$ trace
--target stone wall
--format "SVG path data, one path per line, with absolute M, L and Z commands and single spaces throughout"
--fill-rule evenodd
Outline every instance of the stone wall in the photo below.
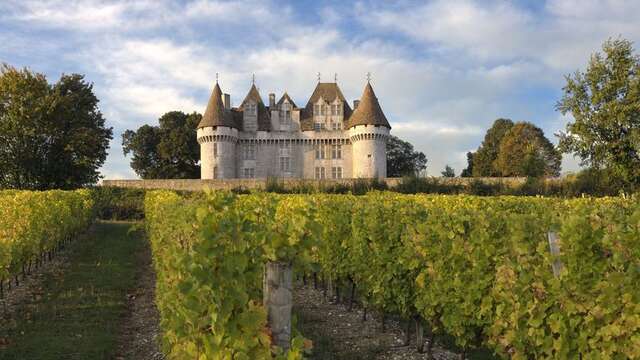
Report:
M 267 179 L 257 179 L 219 179 L 215 180 L 211 179 L 164 179 L 142 180 L 103 180 L 100 186 L 151 189 L 165 189 L 191 191 L 199 191 L 207 189 L 218 190 L 229 190 L 241 188 L 250 189 L 264 189 L 267 183 Z M 519 185 L 525 182 L 526 178 L 451 178 L 433 177 L 431 179 L 443 184 L 456 185 L 464 185 L 470 182 L 479 180 L 489 184 L 502 183 L 508 186 L 512 186 Z M 304 185 L 318 187 L 323 185 L 340 184 L 344 184 L 349 185 L 357 181 L 361 181 L 364 179 L 342 179 L 336 180 L 330 179 L 322 180 L 300 179 L 276 179 L 280 184 L 286 188 L 294 187 L 297 185 Z M 400 178 L 386 178 L 382 180 L 390 187 L 394 187 L 403 180 Z

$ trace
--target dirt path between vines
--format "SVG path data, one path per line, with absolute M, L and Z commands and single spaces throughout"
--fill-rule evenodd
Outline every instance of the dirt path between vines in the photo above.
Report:
M 396 360 L 405 359 L 427 359 L 427 354 L 421 354 L 416 351 L 416 336 L 412 333 L 410 346 L 403 346 L 404 338 L 404 333 L 398 321 L 392 320 L 386 320 L 386 329 L 383 333 L 381 326 L 381 320 L 379 314 L 369 314 L 366 321 L 362 321 L 363 309 L 354 305 L 353 311 L 348 311 L 348 304 L 332 304 L 323 299 L 322 291 L 314 289 L 313 285 L 304 286 L 299 284 L 294 291 L 294 313 L 298 318 L 298 327 L 304 336 L 314 341 L 314 349 L 310 359 L 333 360 L 343 359 L 356 360 L 374 359 L 383 360 L 392 359 Z M 436 344 L 433 348 L 434 359 L 442 360 L 457 359 L 457 355 L 444 349 Z
M 159 315 L 155 302 L 155 286 L 156 276 L 153 268 L 151 251 L 147 239 L 144 239 L 144 245 L 136 255 L 137 268 L 136 273 L 136 286 L 127 294 L 128 302 L 128 314 L 123 320 L 121 334 L 119 340 L 117 359 L 138 359 L 153 360 L 164 359 L 159 344 L 160 340 Z

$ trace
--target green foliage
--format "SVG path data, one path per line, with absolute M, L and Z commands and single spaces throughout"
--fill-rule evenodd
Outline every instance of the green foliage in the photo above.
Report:
M 454 335 L 456 345 L 464 349 L 490 345 L 502 357 L 518 359 L 543 358 L 640 358 L 640 293 L 636 291 L 640 278 L 640 205 L 637 198 L 615 198 L 566 200 L 542 198 L 407 195 L 376 191 L 363 196 L 257 194 L 237 197 L 228 193 L 209 193 L 205 198 L 183 199 L 169 192 L 152 192 L 147 198 L 147 217 L 158 275 L 158 303 L 161 313 L 166 348 L 170 357 L 209 358 L 268 358 L 280 352 L 271 349 L 264 310 L 259 303 L 261 273 L 264 262 L 271 260 L 292 262 L 296 271 L 321 273 L 338 281 L 348 278 L 357 284 L 358 293 L 367 305 L 406 318 L 422 317 L 432 331 Z M 550 256 L 547 231 L 559 232 L 561 253 L 558 257 Z M 291 356 L 302 356 L 303 341 L 297 337 Z M 564 265 L 559 277 L 554 276 L 551 265 L 558 260 Z M 250 317 L 252 326 L 243 321 Z
M 24 191 L 13 191 L 0 191 L 0 281 L 14 274 L 24 265 L 33 260 L 41 254 L 52 249 L 59 243 L 87 228 L 93 219 L 93 201 L 88 190 L 66 191 L 53 190 L 44 192 Z
M 550 141 L 545 136 L 541 129 L 528 122 L 520 122 L 514 123 L 508 119 L 497 119 L 487 132 L 481 145 L 475 153 L 467 153 L 468 167 L 461 172 L 461 177 L 521 177 L 558 176 L 560 171 L 561 156 Z
M 145 202 L 147 229 L 150 237 L 157 276 L 157 304 L 160 312 L 164 349 L 169 358 L 210 359 L 270 359 L 272 354 L 270 333 L 266 327 L 266 312 L 260 302 L 263 265 L 268 258 L 286 262 L 299 253 L 294 249 L 308 246 L 306 222 L 300 223 L 284 218 L 276 213 L 279 205 L 278 197 L 272 194 L 250 195 L 239 198 L 230 193 L 214 192 L 202 197 L 183 199 L 171 191 L 148 192 Z M 302 212 L 296 219 L 303 220 L 305 204 L 292 204 L 293 198 L 282 204 L 282 208 Z M 295 336 L 288 359 L 301 358 L 300 339 Z M 284 219 L 276 224 L 274 218 Z M 272 351 L 278 355 L 278 349 Z M 282 354 L 275 357 L 283 358 Z
M 178 111 L 173 111 L 165 114 L 159 118 L 159 126 L 144 125 L 135 131 L 127 130 L 122 134 L 124 155 L 132 154 L 131 166 L 142 179 L 155 179 L 159 178 L 172 179 L 176 178 L 193 179 L 200 177 L 200 167 L 198 163 L 200 159 L 200 148 L 198 143 L 196 130 L 202 116 L 196 113 L 188 114 Z
M 446 165 L 444 170 L 441 173 L 443 177 L 451 178 L 455 177 L 455 172 L 453 168 L 448 165 Z
M 500 175 L 508 177 L 513 176 L 542 177 L 559 176 L 561 163 L 561 155 L 556 150 L 552 143 L 545 137 L 543 131 L 539 128 L 532 124 L 527 122 L 518 122 L 511 127 L 505 134 L 500 144 L 498 155 L 494 163 L 494 168 L 499 171 Z
M 143 189 L 109 187 L 100 186 L 91 189 L 91 193 L 95 203 L 96 215 L 97 219 L 110 220 L 140 220 L 144 218 L 144 199 L 146 191 Z
M 474 177 L 493 177 L 500 176 L 500 172 L 495 168 L 494 163 L 498 156 L 499 152 L 499 148 L 503 138 L 514 124 L 510 119 L 504 119 L 500 118 L 495 120 L 491 128 L 488 129 L 486 134 L 482 143 L 475 153 L 472 153 L 473 162 L 472 166 L 468 167 Z
M 460 175 L 462 177 L 472 177 L 473 175 L 473 165 L 474 153 L 472 152 L 467 152 L 466 156 L 467 158 L 467 168 L 463 169 Z
M 572 153 L 582 159 L 583 164 L 596 168 L 605 167 L 626 180 L 636 184 L 640 183 L 640 58 L 636 55 L 631 42 L 623 39 L 609 40 L 603 44 L 603 53 L 594 53 L 585 72 L 578 71 L 572 76 L 567 76 L 562 99 L 557 103 L 557 108 L 563 115 L 570 114 L 573 119 L 566 125 L 566 131 L 559 134 L 560 139 L 559 146 L 562 151 Z
M 414 151 L 413 145 L 408 142 L 402 140 L 395 136 L 390 136 L 386 144 L 387 162 L 387 177 L 415 176 L 427 168 L 427 159 L 423 152 Z
M 50 85 L 44 75 L 33 72 L 27 69 L 19 70 L 5 64 L 0 67 L 0 188 L 35 189 L 43 190 L 56 188 L 69 189 L 95 184 L 100 178 L 98 170 L 105 161 L 113 129 L 105 127 L 105 121 L 98 108 L 98 100 L 94 94 L 92 85 L 85 82 L 83 76 L 77 74 L 63 75 L 57 83 Z

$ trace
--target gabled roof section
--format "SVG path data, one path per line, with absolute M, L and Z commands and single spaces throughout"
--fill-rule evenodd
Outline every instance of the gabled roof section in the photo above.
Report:
M 254 83 L 252 86 L 240 106 L 242 108 L 248 100 L 252 100 L 259 104 L 262 104 L 264 107 L 264 104 L 259 93 Z
M 337 99 L 341 100 L 343 108 L 343 120 L 345 125 L 352 113 L 352 109 L 350 108 L 349 104 L 342 93 L 337 83 L 318 83 L 305 107 L 301 112 L 301 127 L 303 131 L 313 130 L 313 105 L 322 97 L 326 102 L 331 103 Z
M 278 106 L 282 105 L 286 99 L 292 106 L 294 107 L 292 108 L 297 108 L 297 106 L 294 102 L 290 97 L 286 91 L 277 103 Z
M 250 99 L 257 103 L 258 117 L 258 131 L 271 131 L 271 124 L 270 115 L 268 109 L 264 104 L 257 88 L 254 83 L 245 98 L 241 104 L 239 108 L 242 111 L 244 111 L 244 106 Z
M 365 88 L 359 104 L 357 108 L 353 113 L 348 122 L 348 128 L 359 125 L 370 125 L 383 126 L 391 129 L 388 121 L 381 108 L 377 98 L 369 82 L 368 82 Z
M 329 103 L 333 102 L 336 98 L 340 99 L 343 103 L 347 103 L 347 102 L 337 84 L 338 83 L 318 83 L 307 104 L 304 108 L 312 108 L 313 104 L 317 102 L 319 98 L 322 98 Z
M 217 82 L 213 90 L 203 116 L 197 128 L 223 126 L 234 128 L 238 129 L 238 127 L 230 111 L 225 110 L 222 100 L 222 92 L 218 83 Z

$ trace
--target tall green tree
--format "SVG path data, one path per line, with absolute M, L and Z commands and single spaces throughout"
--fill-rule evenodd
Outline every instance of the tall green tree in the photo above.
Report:
M 564 93 L 556 108 L 563 114 L 570 114 L 574 120 L 566 124 L 566 131 L 558 133 L 560 151 L 574 154 L 582 160 L 582 164 L 596 168 L 605 167 L 633 183 L 640 183 L 640 57 L 635 54 L 632 43 L 624 39 L 610 39 L 602 45 L 602 53 L 597 52 L 592 55 L 585 72 L 578 71 L 572 76 L 566 76 L 566 84 L 563 89 Z
M 495 167 L 501 176 L 525 176 L 530 177 L 553 176 L 559 176 L 561 163 L 561 155 L 554 146 L 544 135 L 543 131 L 531 123 L 527 122 L 518 122 L 511 127 L 504 136 L 499 147 L 498 155 L 495 161 Z
M 19 70 L 4 63 L 0 68 L 0 188 L 45 189 L 57 188 L 70 189 L 97 183 L 100 177 L 99 170 L 106 158 L 109 142 L 112 137 L 112 129 L 105 126 L 105 121 L 98 107 L 98 100 L 90 83 L 85 82 L 84 77 L 77 74 L 63 75 L 57 83 L 50 85 L 45 76 L 26 69 Z
M 427 168 L 427 159 L 424 153 L 415 150 L 412 144 L 397 137 L 392 135 L 389 139 L 386 146 L 387 156 L 387 176 L 390 177 L 415 176 Z
M 445 167 L 445 169 L 441 172 L 441 176 L 450 178 L 455 177 L 455 170 L 447 164 Z
M 492 126 L 488 129 L 483 141 L 479 148 L 473 155 L 473 162 L 472 173 L 474 177 L 490 177 L 501 176 L 501 172 L 495 168 L 494 163 L 498 156 L 500 144 L 506 133 L 513 127 L 514 123 L 509 119 L 498 118 L 500 119 L 495 120 Z
M 473 175 L 473 163 L 474 153 L 472 152 L 467 152 L 466 156 L 467 158 L 467 168 L 463 169 L 460 175 L 462 177 L 472 177 Z
M 131 166 L 138 175 L 144 179 L 166 178 L 171 179 L 195 179 L 200 178 L 200 167 L 198 163 L 200 159 L 200 148 L 197 142 L 197 126 L 201 119 L 201 115 L 197 113 L 186 114 L 179 111 L 171 111 L 159 118 L 159 126 L 144 125 L 135 131 L 129 129 L 123 133 L 123 150 L 125 155 L 132 154 Z

